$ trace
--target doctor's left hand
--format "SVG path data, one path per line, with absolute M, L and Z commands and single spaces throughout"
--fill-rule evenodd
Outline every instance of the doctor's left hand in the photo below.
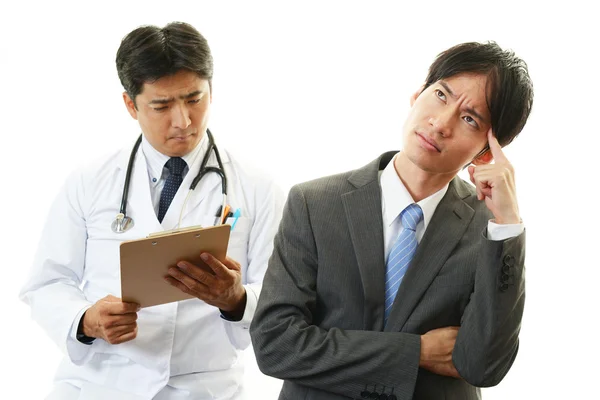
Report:
M 242 319 L 246 304 L 246 291 L 242 284 L 241 265 L 229 257 L 223 263 L 208 253 L 203 253 L 201 257 L 214 273 L 207 272 L 198 266 L 186 261 L 179 261 L 176 267 L 171 267 L 165 279 L 171 285 L 190 295 L 194 296 L 210 305 L 217 307 L 222 311 L 231 316 L 235 320 Z

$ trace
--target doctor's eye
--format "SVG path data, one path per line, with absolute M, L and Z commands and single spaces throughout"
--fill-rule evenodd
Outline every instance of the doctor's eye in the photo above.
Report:
M 166 106 L 162 106 L 164 107 L 153 107 L 153 110 L 158 111 L 163 111 L 167 109 L 168 107 Z
M 446 100 L 446 96 L 441 90 L 437 89 L 436 88 L 434 92 L 436 96 L 437 97 L 441 100 L 444 101 Z

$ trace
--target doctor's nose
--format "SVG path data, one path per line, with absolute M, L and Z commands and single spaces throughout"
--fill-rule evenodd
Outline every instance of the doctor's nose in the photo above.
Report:
M 185 129 L 191 125 L 191 121 L 188 109 L 185 105 L 180 105 L 172 108 L 171 117 L 171 124 L 174 128 Z
M 428 121 L 433 128 L 435 132 L 440 134 L 444 137 L 448 137 L 451 136 L 453 128 L 453 115 L 449 110 L 445 112 L 440 112 L 435 115 L 430 117 Z

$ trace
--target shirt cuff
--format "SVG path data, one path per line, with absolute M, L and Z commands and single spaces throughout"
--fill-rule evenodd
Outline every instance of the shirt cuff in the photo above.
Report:
M 83 360 L 88 354 L 90 349 L 90 344 L 85 344 L 77 340 L 77 332 L 79 323 L 84 313 L 92 306 L 87 306 L 82 309 L 77 315 L 72 324 L 66 344 L 68 353 L 72 361 L 77 364 L 76 360 L 77 361 Z
M 488 224 L 487 235 L 487 239 L 495 241 L 502 241 L 511 238 L 516 237 L 523 233 L 525 228 L 523 223 L 513 224 L 496 224 L 493 220 L 489 220 Z
M 255 312 L 258 300 L 258 297 L 256 293 L 250 285 L 244 285 L 246 292 L 246 304 L 243 315 L 241 319 L 237 321 L 232 320 L 228 318 L 221 313 L 221 318 L 231 324 L 240 326 L 245 329 L 249 329 L 249 327 Z

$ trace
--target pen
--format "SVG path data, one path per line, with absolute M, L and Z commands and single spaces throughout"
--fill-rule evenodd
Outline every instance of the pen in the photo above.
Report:
M 227 218 L 231 208 L 229 205 L 226 205 L 224 210 L 223 215 L 221 222 L 221 224 L 224 224 Z
M 241 211 L 239 207 L 234 213 L 233 215 L 234 219 L 233 223 L 231 227 L 231 230 L 233 230 L 238 220 L 241 215 Z
M 215 225 L 216 226 L 219 220 L 220 215 L 221 217 L 222 205 L 220 205 L 217 210 L 215 217 L 215 221 L 213 225 Z

